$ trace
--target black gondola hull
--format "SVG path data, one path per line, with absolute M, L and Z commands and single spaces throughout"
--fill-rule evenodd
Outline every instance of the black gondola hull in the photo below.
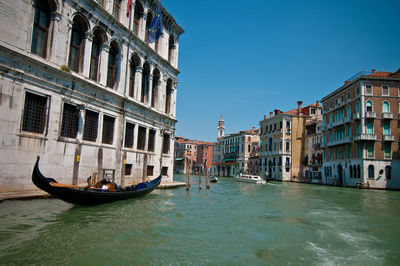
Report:
M 113 192 L 111 191 L 86 189 L 81 189 L 69 187 L 52 186 L 50 183 L 56 181 L 52 179 L 44 177 L 39 169 L 39 161 L 40 157 L 38 156 L 35 166 L 32 173 L 32 180 L 35 185 L 39 188 L 50 194 L 70 203 L 82 205 L 96 205 L 116 201 L 144 196 L 153 191 L 161 182 L 161 176 L 149 182 L 144 183 L 148 187 L 138 190 L 121 190 Z

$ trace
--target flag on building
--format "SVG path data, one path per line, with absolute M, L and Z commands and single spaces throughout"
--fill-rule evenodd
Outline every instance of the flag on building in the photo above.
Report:
M 127 17 L 129 17 L 132 5 L 132 0 L 128 0 L 127 7 L 127 15 L 126 13 Z
M 158 3 L 157 9 L 154 17 L 150 24 L 149 28 L 147 30 L 147 37 L 149 42 L 152 43 L 157 41 L 161 35 L 162 33 L 162 11 L 161 0 Z

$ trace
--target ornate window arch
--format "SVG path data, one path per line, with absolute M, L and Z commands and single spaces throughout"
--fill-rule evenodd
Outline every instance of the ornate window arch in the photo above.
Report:
M 130 66 L 130 70 L 129 89 L 129 96 L 131 97 L 135 97 L 135 80 L 137 69 L 140 66 L 141 62 L 140 58 L 136 53 L 131 56 Z
M 165 111 L 166 114 L 170 114 L 171 110 L 171 106 L 172 90 L 172 80 L 170 79 L 167 80 L 166 92 L 166 96 Z
M 157 108 L 158 104 L 159 86 L 160 76 L 160 72 L 156 67 L 153 71 L 152 89 L 151 106 L 152 107 Z
M 366 103 L 366 111 L 368 112 L 372 112 L 373 110 L 373 104 L 372 100 L 367 100 Z
M 374 166 L 373 165 L 369 165 L 368 168 L 368 178 L 372 178 L 370 179 L 374 178 L 374 173 L 375 175 L 374 170 Z
M 168 48 L 168 61 L 171 65 L 172 64 L 174 59 L 175 45 L 175 41 L 173 36 L 172 35 L 169 37 Z
M 118 78 L 119 64 L 120 49 L 119 46 L 115 40 L 114 40 L 110 43 L 109 56 L 107 74 L 107 84 L 106 82 L 107 87 L 114 88 L 116 87 Z
M 134 20 L 132 32 L 133 31 L 138 37 L 139 35 L 140 24 L 141 24 L 144 12 L 144 10 L 143 6 L 141 2 L 137 0 L 135 3 L 134 16 Z
M 385 113 L 390 113 L 390 106 L 388 101 L 383 101 L 382 106 L 382 112 Z
M 146 103 L 147 103 L 148 99 L 149 88 L 150 74 L 150 67 L 148 62 L 145 62 L 143 66 L 142 80 L 141 95 L 141 102 Z
M 106 35 L 104 31 L 100 28 L 95 28 L 93 31 L 93 37 L 91 54 L 89 78 L 93 80 L 98 81 L 99 79 L 99 75 L 98 75 L 100 64 L 100 56 L 102 47 L 107 40 L 106 39 Z
M 73 17 L 71 36 L 70 39 L 70 44 L 69 59 L 68 64 L 71 70 L 75 72 L 82 72 L 83 68 L 83 64 L 84 52 L 85 42 L 84 38 L 88 30 L 88 24 L 85 18 L 80 14 L 78 14 Z
M 52 24 L 51 17 L 53 13 L 57 10 L 57 6 L 54 1 L 42 0 L 34 0 L 33 3 L 34 12 L 33 27 L 31 43 L 31 53 L 35 54 L 47 59 L 51 45 L 51 34 Z

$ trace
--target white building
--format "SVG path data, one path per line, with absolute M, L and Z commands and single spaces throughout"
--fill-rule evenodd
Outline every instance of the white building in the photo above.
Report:
M 129 13 L 127 1 L 109 0 L 64 0 L 35 0 L 31 1 L 15 0 L 1 0 L 0 15 L 0 111 L 0 192 L 35 189 L 30 179 L 36 156 L 41 155 L 41 169 L 46 176 L 51 176 L 64 183 L 81 184 L 86 182 L 87 177 L 96 172 L 101 178 L 105 168 L 114 173 L 115 181 L 123 186 L 137 182 L 146 176 L 153 178 L 162 173 L 165 181 L 173 178 L 173 141 L 176 119 L 176 104 L 179 36 L 184 32 L 167 11 L 163 8 L 163 36 L 155 43 L 149 44 L 146 37 L 146 29 L 153 17 L 158 2 L 150 0 L 135 0 Z

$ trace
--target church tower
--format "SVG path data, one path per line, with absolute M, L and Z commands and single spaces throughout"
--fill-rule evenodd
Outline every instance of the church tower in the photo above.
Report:
M 218 123 L 218 136 L 217 140 L 219 141 L 224 135 L 225 137 L 225 130 L 224 121 L 222 115 L 221 116 L 221 117 Z

